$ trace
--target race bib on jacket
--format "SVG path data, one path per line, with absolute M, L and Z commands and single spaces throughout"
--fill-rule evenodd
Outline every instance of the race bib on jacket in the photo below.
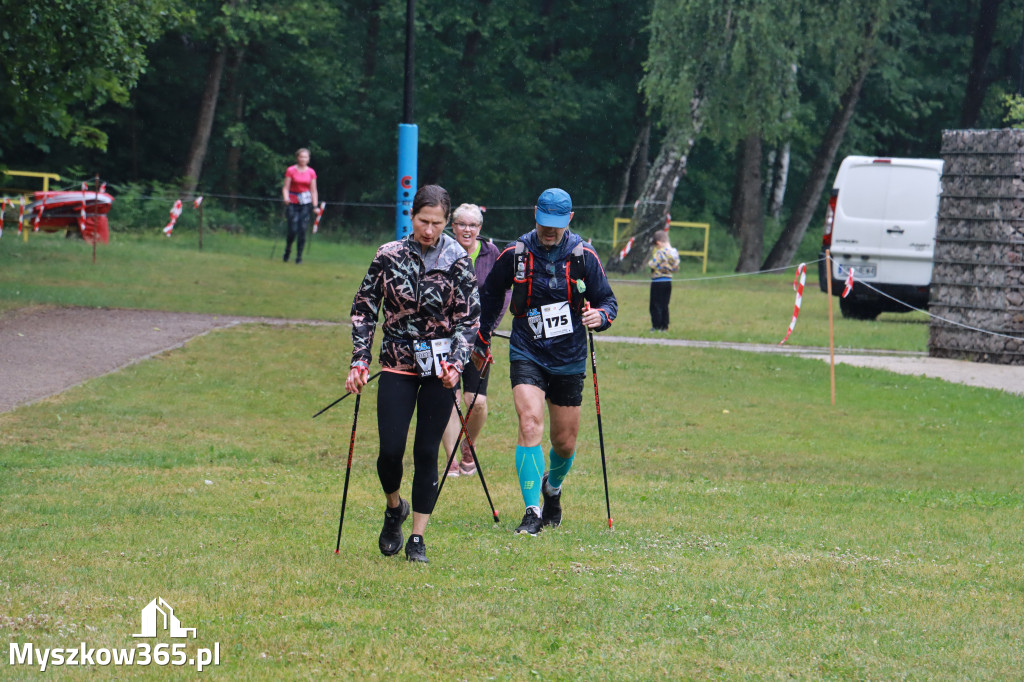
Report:
M 443 370 L 443 363 L 446 363 L 450 353 L 451 341 L 447 338 L 442 339 L 414 341 L 413 345 L 415 358 L 421 377 L 441 376 Z
M 554 303 L 546 305 L 541 308 L 541 315 L 543 322 L 545 338 L 553 338 L 572 333 L 573 329 L 569 302 Z
M 529 310 L 526 317 L 535 341 L 544 338 L 554 338 L 572 333 L 573 328 L 569 302 L 560 302 L 546 305 L 538 309 L 534 308 Z

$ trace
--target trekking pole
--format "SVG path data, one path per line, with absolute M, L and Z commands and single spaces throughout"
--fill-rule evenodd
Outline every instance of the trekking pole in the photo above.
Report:
M 480 379 L 478 383 L 477 391 L 466 413 L 466 424 L 464 428 L 461 428 L 452 451 L 447 461 L 435 498 L 435 506 L 448 475 L 448 474 L 460 445 L 464 432 L 468 436 L 468 421 L 472 414 L 476 401 L 479 396 L 479 391 L 485 377 L 490 368 L 490 362 L 488 362 L 481 373 Z M 479 463 L 474 455 L 474 463 L 479 470 Z M 455 400 L 459 400 L 457 394 Z
M 593 331 L 588 328 L 589 343 L 591 355 L 593 381 L 594 385 L 596 411 L 600 446 L 602 468 L 606 501 L 606 506 L 609 528 L 611 529 L 613 523 L 610 508 L 607 473 L 604 443 L 598 385 L 596 358 Z
M 452 391 L 453 403 L 460 420 L 462 428 L 460 435 L 465 434 L 472 456 L 476 465 L 485 494 L 487 500 L 491 510 L 495 523 L 500 521 L 498 514 L 495 509 L 488 490 L 480 464 L 476 454 L 474 445 L 468 433 L 468 424 L 462 413 L 457 394 L 453 387 Z M 458 448 L 454 448 L 448 464 L 449 468 Z M 435 506 L 440 494 L 441 486 L 439 485 L 438 493 L 435 497 Z M 445 362 L 442 366 L 446 368 L 447 366 Z
M 338 554 L 340 550 L 340 542 L 347 499 L 347 494 L 349 483 L 353 454 L 358 416 L 361 394 L 356 394 L 356 399 L 354 408 L 354 412 L 347 466 L 343 492 L 343 497 L 339 522 L 335 554 Z
M 353 393 L 347 391 L 345 394 L 328 405 L 315 414 L 314 414 L 312 418 L 316 418 L 339 403 Z M 365 385 L 368 384 L 380 375 L 382 371 L 379 371 L 368 378 Z M 359 393 L 357 395 L 357 402 Z
M 270 256 L 270 260 L 273 260 L 279 240 L 282 235 L 282 232 L 287 232 L 287 204 L 282 210 L 282 222 L 283 230 L 279 230 L 278 234 L 274 239 Z
M 308 244 L 306 248 L 307 254 L 311 252 L 311 248 L 313 240 L 313 236 L 317 233 L 319 223 L 326 206 L 326 202 L 321 202 L 320 205 L 314 208 L 313 212 L 315 216 L 311 230 L 308 236 Z

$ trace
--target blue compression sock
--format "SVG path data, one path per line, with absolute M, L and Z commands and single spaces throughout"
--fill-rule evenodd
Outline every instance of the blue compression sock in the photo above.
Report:
M 526 507 L 540 507 L 541 484 L 544 467 L 544 460 L 543 449 L 539 446 L 528 447 L 516 445 L 516 467 L 524 502 Z
M 553 448 L 549 452 L 551 464 L 548 477 L 548 485 L 555 489 L 560 488 L 573 463 L 576 452 L 575 449 L 568 458 L 564 458 L 556 454 Z

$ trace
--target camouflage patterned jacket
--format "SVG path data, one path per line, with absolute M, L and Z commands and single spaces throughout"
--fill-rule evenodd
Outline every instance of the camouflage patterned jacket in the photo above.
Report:
M 412 341 L 448 338 L 451 343 L 449 360 L 461 370 L 467 362 L 479 323 L 480 301 L 473 266 L 464 249 L 450 236 L 442 234 L 437 246 L 438 254 L 428 254 L 428 262 L 436 255 L 436 262 L 427 269 L 419 244 L 411 237 L 387 243 L 379 248 L 355 296 L 351 310 L 353 350 L 351 366 L 369 367 L 372 357 L 373 338 L 380 311 L 383 306 L 383 334 L 380 362 L 383 368 L 418 374 Z

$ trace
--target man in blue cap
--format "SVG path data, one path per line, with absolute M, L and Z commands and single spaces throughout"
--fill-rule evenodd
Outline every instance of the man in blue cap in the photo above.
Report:
M 488 359 L 491 333 L 503 305 L 507 289 L 513 289 L 508 311 L 513 315 L 509 357 L 511 382 L 519 426 L 515 460 L 526 512 L 515 533 L 535 536 L 545 525 L 560 526 L 562 484 L 574 461 L 587 356 L 587 329 L 601 331 L 608 328 L 617 313 L 617 303 L 599 259 L 592 247 L 567 228 L 574 215 L 570 194 L 556 187 L 542 192 L 535 206 L 535 229 L 517 239 L 501 253 L 480 290 L 482 313 L 472 361 L 480 368 Z M 546 469 L 542 445 L 545 401 L 550 419 L 550 468 Z

